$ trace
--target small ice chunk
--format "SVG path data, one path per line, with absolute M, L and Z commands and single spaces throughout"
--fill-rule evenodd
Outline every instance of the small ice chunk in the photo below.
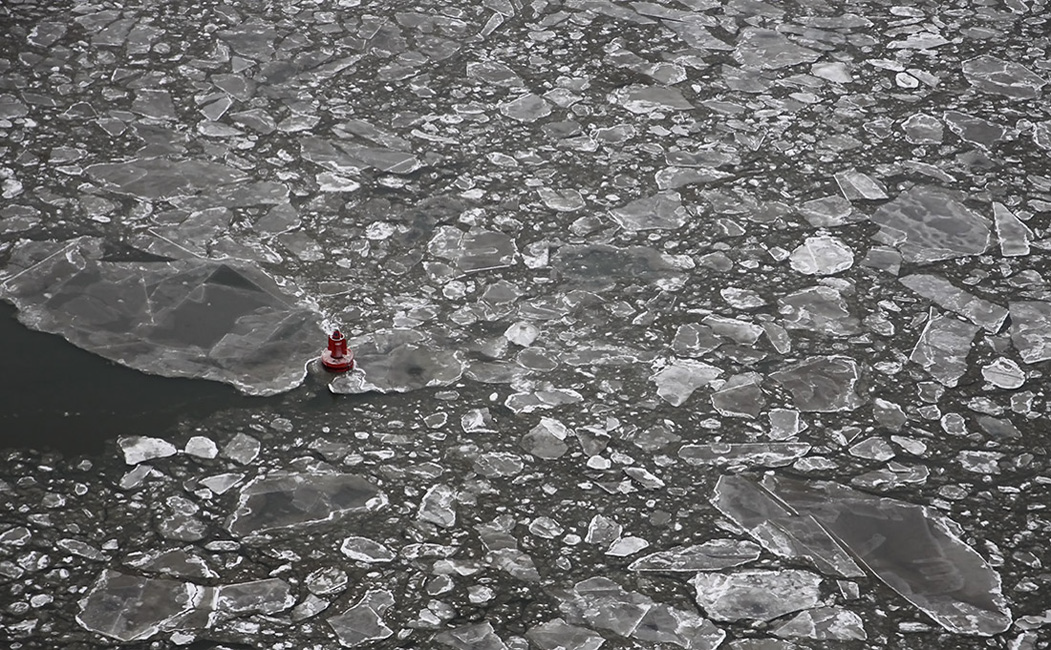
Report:
M 348 647 L 355 647 L 373 641 L 378 641 L 388 638 L 394 634 L 393 630 L 385 624 L 382 616 L 395 602 L 393 595 L 388 591 L 380 589 L 367 591 L 359 602 L 338 616 L 330 617 L 327 621 L 339 638 L 341 645 Z
M 247 464 L 252 462 L 259 454 L 261 449 L 261 445 L 259 441 L 253 437 L 243 433 L 237 433 L 222 450 L 222 456 L 241 464 Z
M 184 448 L 184 453 L 201 458 L 208 459 L 214 459 L 218 454 L 218 449 L 214 441 L 208 438 L 201 436 L 193 436 L 187 442 Z
M 759 373 L 750 372 L 732 376 L 711 395 L 712 406 L 722 415 L 732 417 L 756 418 L 767 404 L 761 386 L 763 378 Z
M 422 521 L 433 523 L 446 528 L 454 526 L 456 522 L 455 500 L 456 492 L 449 486 L 442 484 L 437 484 L 428 489 L 419 507 L 417 517 Z
M 547 417 L 541 418 L 541 422 L 522 437 L 520 444 L 523 449 L 537 458 L 549 460 L 559 458 L 569 450 L 564 440 L 569 430 L 559 421 Z
M 855 410 L 865 401 L 857 392 L 857 385 L 861 377 L 861 371 L 856 361 L 849 357 L 839 355 L 810 357 L 769 375 L 772 379 L 782 384 L 792 395 L 795 408 L 807 412 L 830 412 Z
M 811 65 L 811 73 L 815 76 L 821 78 L 840 84 L 851 83 L 854 79 L 847 64 L 840 62 L 822 62 Z
M 543 202 L 547 207 L 560 212 L 571 212 L 579 210 L 585 207 L 585 203 L 579 191 L 572 189 L 556 190 L 545 187 L 541 187 L 537 190 Z
M 343 540 L 340 548 L 341 552 L 350 559 L 367 563 L 382 563 L 392 561 L 395 556 L 391 550 L 382 544 L 366 537 L 350 536 Z
M 531 93 L 526 93 L 514 99 L 501 104 L 499 108 L 500 113 L 517 121 L 527 123 L 532 123 L 551 114 L 551 105 L 543 98 Z
M 102 572 L 85 597 L 80 602 L 80 611 L 76 617 L 77 622 L 85 629 L 125 642 L 145 640 L 192 613 L 200 604 L 205 589 L 192 584 L 166 579 L 146 578 L 130 575 L 107 569 Z
M 845 641 L 856 640 L 865 641 L 867 637 L 861 617 L 854 612 L 838 607 L 820 607 L 800 613 L 774 630 L 774 634 L 781 637 L 796 638 L 804 638 L 823 641 Z
M 962 201 L 962 195 L 937 188 L 922 186 L 915 186 L 879 208 L 870 218 L 881 227 L 880 236 L 888 243 L 892 243 L 898 247 L 906 261 L 922 264 L 942 260 L 981 254 L 990 246 L 991 234 L 988 221 L 968 208 Z
M 809 275 L 832 275 L 851 268 L 854 262 L 854 256 L 852 250 L 837 238 L 829 236 L 813 236 L 806 239 L 802 244 L 792 251 L 789 260 L 791 267 L 798 272 Z
M 996 304 L 976 297 L 969 293 L 958 288 L 942 277 L 928 274 L 915 274 L 899 278 L 901 283 L 923 297 L 928 299 L 943 308 L 954 312 L 993 333 L 999 332 L 1008 315 L 1008 310 Z
M 604 554 L 616 557 L 625 557 L 636 553 L 648 547 L 650 543 L 642 538 L 628 535 L 617 539 Z
M 1020 220 L 1005 206 L 997 201 L 993 203 L 995 227 L 999 241 L 1002 255 L 1006 257 L 1027 256 L 1030 252 L 1030 242 L 1033 237 L 1033 232 L 1025 223 Z
M 175 446 L 163 439 L 141 436 L 127 436 L 118 438 L 118 445 L 123 453 L 126 464 L 131 465 L 136 465 L 145 461 L 173 456 L 178 452 Z
M 595 514 L 592 518 L 588 526 L 588 530 L 586 535 L 584 541 L 590 544 L 594 544 L 607 547 L 620 538 L 623 528 L 620 524 L 613 519 L 600 514 Z
M 611 210 L 610 214 L 617 223 L 624 229 L 630 232 L 652 229 L 673 229 L 681 227 L 686 221 L 688 214 L 682 203 L 680 194 L 672 191 L 665 191 L 654 195 L 635 200 L 621 207 Z
M 768 621 L 789 613 L 813 607 L 819 602 L 821 577 L 808 571 L 790 569 L 779 571 L 758 570 L 729 573 L 699 573 L 689 581 L 695 590 L 695 599 L 708 615 L 719 621 Z
M 999 358 L 983 367 L 982 374 L 984 378 L 998 388 L 1013 390 L 1021 387 L 1026 382 L 1026 373 L 1012 360 L 1004 358 Z
M 488 620 L 480 623 L 472 624 L 441 632 L 434 636 L 434 641 L 450 647 L 456 650 L 508 650 L 508 646 L 504 642 L 495 632 Z
M 1011 318 L 1011 339 L 1014 346 L 1019 352 L 1024 363 L 1031 364 L 1051 359 L 1051 302 L 1035 301 L 1019 301 L 1009 303 L 1009 310 Z
M 773 442 L 767 443 L 718 443 L 683 445 L 679 450 L 679 457 L 694 465 L 720 465 L 724 464 L 775 467 L 785 466 L 808 453 L 812 447 L 806 443 Z
M 927 323 L 912 352 L 910 360 L 920 365 L 937 381 L 947 387 L 954 387 L 967 370 L 967 357 L 970 352 L 973 339 L 979 330 L 977 326 L 971 325 L 951 316 L 934 314 Z
M 729 539 L 716 539 L 697 545 L 681 546 L 647 555 L 633 562 L 628 568 L 633 571 L 645 572 L 694 573 L 702 571 L 715 571 L 748 563 L 758 558 L 760 554 L 760 547 L 756 544 L 748 541 Z
M 649 378 L 657 385 L 657 392 L 660 397 L 673 406 L 679 406 L 685 402 L 696 389 L 708 385 L 723 372 L 719 369 L 709 364 L 688 359 L 674 359 Z
M 985 92 L 1020 99 L 1031 99 L 1039 96 L 1042 88 L 1047 82 L 1041 77 L 1019 63 L 1003 60 L 991 55 L 985 54 L 963 62 L 962 67 L 963 74 L 970 84 Z
M 561 618 L 556 618 L 550 621 L 538 624 L 526 631 L 525 636 L 541 650 L 597 650 L 605 643 L 605 639 L 587 628 L 569 625 Z
M 862 173 L 852 169 L 835 174 L 835 179 L 846 199 L 851 201 L 864 200 L 883 200 L 888 198 L 885 187 L 874 179 Z

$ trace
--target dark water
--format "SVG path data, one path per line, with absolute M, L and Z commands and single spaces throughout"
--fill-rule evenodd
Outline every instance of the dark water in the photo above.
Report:
M 277 398 L 254 398 L 244 396 L 231 387 L 213 381 L 169 378 L 148 375 L 116 364 L 74 346 L 58 336 L 32 331 L 17 321 L 15 308 L 0 301 L 0 448 L 24 448 L 47 449 L 69 454 L 94 453 L 101 450 L 105 441 L 120 435 L 149 435 L 161 437 L 181 420 L 201 417 L 221 409 L 259 407 Z

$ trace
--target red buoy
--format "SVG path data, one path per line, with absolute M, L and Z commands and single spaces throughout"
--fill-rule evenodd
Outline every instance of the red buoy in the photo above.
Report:
M 322 352 L 321 361 L 326 370 L 333 372 L 345 372 L 351 370 L 354 366 L 353 354 L 350 350 L 349 352 L 346 337 L 337 329 L 329 336 L 327 349 Z

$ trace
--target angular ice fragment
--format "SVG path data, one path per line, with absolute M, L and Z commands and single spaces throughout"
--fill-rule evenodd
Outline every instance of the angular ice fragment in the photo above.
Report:
M 1021 64 L 1003 60 L 991 55 L 984 54 L 963 62 L 962 71 L 968 82 L 984 92 L 1020 99 L 1038 98 L 1046 81 Z
M 948 387 L 954 387 L 967 370 L 967 357 L 970 352 L 972 342 L 979 328 L 954 317 L 938 314 L 933 314 L 921 334 L 909 359 L 921 366 L 938 382 Z
M 984 378 L 998 388 L 1013 390 L 1021 387 L 1026 382 L 1026 373 L 1014 361 L 1004 358 L 1000 358 L 983 367 L 982 374 Z
M 691 610 L 683 610 L 659 603 L 638 592 L 628 592 L 615 582 L 603 577 L 595 577 L 576 583 L 572 590 L 555 592 L 561 610 L 568 622 L 610 631 L 620 636 L 639 641 L 647 645 L 670 644 L 690 650 L 713 650 L 719 646 L 727 634 Z
M 798 272 L 809 275 L 832 275 L 851 268 L 854 262 L 854 256 L 852 250 L 837 238 L 828 236 L 813 236 L 806 239 L 802 244 L 792 251 L 789 260 L 791 267 Z
M 991 234 L 988 221 L 972 211 L 961 202 L 956 194 L 930 187 L 916 186 L 901 194 L 891 202 L 880 207 L 870 218 L 882 228 L 882 235 L 897 246 L 908 262 L 923 263 L 980 254 L 986 251 L 990 243 Z
M 586 204 L 578 191 L 573 189 L 559 190 L 555 190 L 541 186 L 537 191 L 545 205 L 554 210 L 562 212 L 572 212 L 583 208 Z
M 792 395 L 795 408 L 807 412 L 827 412 L 855 410 L 865 401 L 857 392 L 857 386 L 861 376 L 861 371 L 856 361 L 849 357 L 837 355 L 811 357 L 770 374 L 770 378 L 782 384 Z
M 419 507 L 417 516 L 419 520 L 433 523 L 446 528 L 454 526 L 456 521 L 455 499 L 456 493 L 450 486 L 439 484 L 428 489 Z
M 928 274 L 916 274 L 899 278 L 902 284 L 943 308 L 954 312 L 993 333 L 999 332 L 1008 315 L 1008 310 L 995 304 L 976 297 L 969 293 L 958 288 L 942 277 Z
M 123 453 L 126 464 L 135 465 L 146 461 L 173 456 L 177 453 L 177 449 L 170 443 L 162 439 L 140 436 L 127 436 L 118 438 L 118 445 Z
M 682 205 L 680 193 L 665 191 L 651 196 L 642 198 L 610 211 L 611 216 L 622 228 L 630 232 L 651 229 L 677 229 L 685 223 L 688 215 L 686 208 Z
M 192 584 L 165 579 L 145 578 L 125 574 L 108 569 L 102 572 L 85 598 L 80 601 L 80 611 L 76 617 L 77 622 L 86 629 L 125 642 L 146 640 L 164 629 L 176 626 L 181 619 L 191 614 L 200 605 L 204 589 Z
M 1009 310 L 1011 318 L 1011 339 L 1014 346 L 1019 352 L 1024 362 L 1030 364 L 1051 359 L 1051 302 L 1035 301 L 1019 301 L 1009 303 Z
M 1002 594 L 1000 576 L 971 548 L 951 532 L 959 527 L 931 509 L 888 498 L 878 497 L 830 482 L 816 481 L 805 482 L 768 475 L 757 484 L 742 476 L 721 477 L 712 503 L 773 551 L 827 561 L 832 553 L 842 554 L 845 548 L 873 574 L 952 633 L 994 636 L 1011 626 L 1011 617 Z M 763 530 L 773 524 L 785 532 L 810 537 L 805 547 L 797 542 L 771 544 Z M 814 545 L 819 538 L 828 541 Z
M 761 326 L 745 321 L 714 314 L 704 317 L 702 324 L 709 327 L 715 335 L 731 339 L 737 343 L 746 346 L 753 345 L 765 331 Z
M 615 90 L 609 97 L 610 102 L 620 105 L 633 114 L 645 114 L 660 111 L 672 111 L 689 110 L 693 109 L 693 104 L 686 100 L 678 89 L 664 86 L 647 86 L 635 85 Z
M 428 244 L 428 250 L 434 256 L 449 260 L 464 272 L 473 272 L 510 266 L 514 261 L 517 251 L 515 240 L 505 233 L 473 228 L 466 233 L 452 226 L 442 226 L 437 229 Z
M 565 245 L 557 250 L 556 265 L 566 281 L 573 284 L 575 288 L 591 291 L 602 291 L 612 288 L 620 281 L 633 283 L 655 283 L 680 278 L 682 269 L 671 256 L 664 255 L 652 248 L 638 246 L 619 248 L 601 244 Z
M 818 334 L 830 334 L 834 336 L 850 336 L 858 333 L 861 329 L 859 320 L 851 314 L 841 292 L 822 284 L 787 295 L 779 299 L 779 311 L 785 318 L 785 326 L 789 329 L 804 330 Z
M 520 444 L 523 449 L 538 458 L 550 460 L 561 457 L 568 451 L 568 446 L 564 441 L 567 434 L 567 428 L 556 420 L 549 418 L 541 418 L 541 422 L 522 437 Z
M 233 535 L 240 537 L 277 529 L 294 527 L 332 521 L 351 513 L 373 511 L 386 505 L 386 496 L 368 480 L 353 474 L 321 474 L 273 473 L 252 481 L 241 488 L 237 510 L 226 520 L 226 527 Z
M 778 467 L 790 464 L 810 451 L 811 445 L 804 443 L 722 443 L 688 444 L 681 447 L 678 453 L 679 457 L 694 465 L 752 465 L 768 467 Z
M 657 385 L 657 392 L 660 397 L 673 406 L 678 406 L 685 402 L 696 389 L 709 384 L 722 373 L 720 369 L 702 362 L 686 359 L 674 359 L 649 378 Z
M 774 630 L 773 634 L 781 637 L 839 641 L 860 640 L 866 640 L 867 636 L 860 616 L 854 612 L 838 607 L 819 607 L 800 613 Z
M 648 547 L 650 543 L 644 539 L 630 535 L 617 539 L 604 554 L 616 557 L 625 557 L 636 553 Z
M 550 104 L 544 99 L 532 93 L 526 93 L 514 99 L 501 104 L 499 108 L 501 114 L 521 122 L 530 123 L 552 114 Z
M 993 202 L 995 226 L 1000 245 L 1002 255 L 1006 257 L 1025 256 L 1030 254 L 1030 241 L 1034 235 L 1032 230 L 1012 213 L 1007 207 L 998 202 Z
M 526 631 L 525 636 L 541 650 L 597 650 L 605 643 L 605 639 L 586 628 L 570 625 L 560 618 L 556 618 L 550 621 L 536 625 Z
M 487 621 L 480 623 L 468 625 L 445 631 L 434 636 L 434 641 L 458 650 L 507 650 L 507 645 L 496 634 L 491 624 Z
M 366 537 L 352 536 L 344 539 L 340 548 L 341 552 L 350 559 L 368 563 L 382 563 L 392 561 L 395 556 L 391 550 L 382 544 Z
M 486 563 L 502 570 L 518 579 L 529 582 L 540 582 L 540 576 L 532 559 L 528 554 L 518 548 L 518 540 L 510 532 L 517 523 L 515 519 L 507 514 L 498 517 L 489 524 L 480 524 L 475 526 L 487 551 L 485 558 Z
M 835 179 L 846 199 L 851 201 L 862 200 L 882 200 L 888 198 L 884 186 L 870 177 L 855 170 L 848 170 L 835 174 Z
M 767 571 L 757 570 L 728 573 L 699 573 L 688 582 L 695 588 L 695 600 L 711 618 L 720 621 L 767 621 L 789 613 L 813 607 L 819 602 L 821 577 L 811 572 L 800 570 Z
M 634 561 L 628 568 L 633 571 L 646 572 L 693 573 L 703 571 L 716 571 L 748 563 L 758 558 L 760 554 L 760 547 L 752 542 L 730 539 L 715 539 L 698 545 L 682 546 L 647 555 Z
M 383 614 L 394 604 L 394 597 L 389 591 L 378 589 L 368 591 L 358 603 L 346 610 L 340 615 L 328 618 L 327 621 L 339 638 L 341 645 L 348 647 L 354 647 L 372 641 L 385 639 L 393 635 L 393 630 L 386 625 L 382 618 Z
M 216 590 L 213 607 L 214 611 L 213 616 L 220 619 L 257 613 L 262 614 L 274 614 L 291 608 L 297 599 L 291 594 L 289 583 L 277 578 L 270 578 L 261 580 L 218 586 Z
M 830 62 L 826 63 L 816 63 L 811 66 L 811 73 L 815 76 L 831 81 L 835 83 L 843 84 L 852 82 L 854 78 L 847 64 L 840 62 Z
M 796 44 L 777 31 L 748 27 L 740 32 L 736 48 L 733 54 L 734 59 L 747 68 L 772 69 L 779 69 L 802 63 L 813 63 L 822 56 L 817 52 Z
M 762 376 L 757 373 L 743 373 L 732 377 L 724 383 L 712 394 L 711 399 L 713 405 L 720 414 L 727 416 L 756 418 L 766 405 L 765 398 L 761 388 Z

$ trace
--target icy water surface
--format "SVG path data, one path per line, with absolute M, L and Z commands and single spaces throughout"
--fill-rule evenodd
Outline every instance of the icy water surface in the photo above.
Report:
M 1051 360 L 1051 122 L 1048 6 L 1037 0 L 937 3 L 717 0 L 493 0 L 456 4 L 345 0 L 271 3 L 17 2 L 0 7 L 0 294 L 31 333 L 5 315 L 4 432 L 0 483 L 0 640 L 10 648 L 410 648 L 582 650 L 639 647 L 751 650 L 810 648 L 1040 648 L 1051 634 L 1046 374 Z M 342 327 L 359 362 L 353 373 L 331 378 L 316 367 L 327 330 Z

